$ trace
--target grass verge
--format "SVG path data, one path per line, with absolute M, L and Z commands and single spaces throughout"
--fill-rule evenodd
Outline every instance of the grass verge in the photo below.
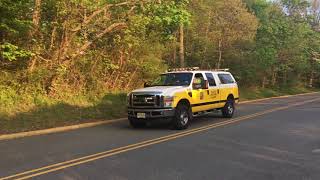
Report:
M 258 99 L 265 98 L 281 96 L 288 95 L 292 95 L 304 93 L 307 93 L 316 91 L 320 91 L 320 89 L 312 89 L 300 87 L 301 88 L 284 87 L 282 88 L 258 88 L 246 88 L 240 89 L 240 97 L 241 101 Z
M 20 132 L 65 126 L 110 119 L 124 117 L 126 114 L 126 93 L 113 93 L 111 94 L 107 94 L 99 99 L 92 100 L 92 98 L 82 97 L 78 97 L 72 100 L 57 100 L 44 97 L 42 103 L 31 101 L 33 102 L 26 102 L 14 103 L 13 106 L 5 107 L 0 104 L 0 134 L 6 134 Z

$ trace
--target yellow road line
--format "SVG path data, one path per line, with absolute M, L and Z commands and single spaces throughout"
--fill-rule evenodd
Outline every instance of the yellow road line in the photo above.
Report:
M 169 135 L 137 143 L 122 147 L 91 155 L 71 160 L 51 165 L 36 169 L 17 174 L 11 176 L 0 178 L 0 180 L 6 180 L 14 178 L 21 179 L 21 180 L 26 179 L 56 171 L 70 167 L 82 164 L 104 158 L 114 155 L 126 152 L 133 150 L 160 143 L 186 136 L 200 132 L 219 127 L 231 124 L 238 122 L 256 117 L 273 112 L 283 110 L 288 108 L 305 104 L 320 100 L 320 98 L 315 99 L 289 105 L 268 110 L 237 118 L 226 121 L 220 122 L 193 129 L 182 132 Z

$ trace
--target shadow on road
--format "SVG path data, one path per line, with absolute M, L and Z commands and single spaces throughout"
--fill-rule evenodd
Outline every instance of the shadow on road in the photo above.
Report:
M 214 112 L 216 113 L 211 113 L 199 116 L 194 118 L 190 125 L 191 128 L 211 123 L 225 121 L 223 120 L 228 120 L 223 118 L 220 112 Z M 167 121 L 169 120 L 164 120 L 158 119 L 155 121 L 148 122 L 146 127 L 139 128 L 138 130 L 144 130 L 142 131 L 153 130 L 151 131 L 157 130 L 161 130 L 159 131 L 174 129 L 170 126 L 170 122 Z M 130 126 L 128 121 L 125 121 L 127 122 L 114 124 L 112 126 L 115 128 L 119 128 L 117 129 L 122 130 L 126 129 L 126 130 L 130 129 L 134 130 L 135 129 Z

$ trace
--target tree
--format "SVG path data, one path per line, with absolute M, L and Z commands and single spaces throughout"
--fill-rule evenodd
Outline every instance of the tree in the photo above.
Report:
M 192 3 L 199 8 L 194 12 L 196 17 L 194 21 L 196 26 L 194 30 L 197 31 L 197 35 L 208 41 L 207 43 L 215 44 L 214 50 L 218 52 L 218 56 L 215 67 L 220 69 L 223 58 L 223 51 L 231 47 L 233 43 L 237 41 L 241 41 L 253 39 L 255 36 L 258 25 L 258 22 L 254 15 L 249 12 L 244 3 L 240 0 L 219 0 L 215 1 L 195 1 Z M 207 47 L 203 50 L 207 53 Z M 201 65 L 204 63 L 202 61 Z
M 25 16 L 28 12 L 31 6 L 30 2 L 27 0 L 2 0 L 0 3 L 0 17 L 1 15 L 0 24 L 0 44 L 1 48 L 0 65 L 0 69 L 8 69 L 6 68 L 12 69 L 20 67 L 25 65 L 28 58 L 34 54 L 28 50 L 28 46 L 23 42 L 26 42 L 28 38 L 28 33 L 31 27 L 31 21 Z

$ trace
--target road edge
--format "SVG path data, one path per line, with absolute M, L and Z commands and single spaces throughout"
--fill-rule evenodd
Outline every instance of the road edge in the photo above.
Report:
M 31 131 L 17 133 L 0 135 L 0 141 L 20 138 L 34 136 L 50 134 L 61 132 L 63 132 L 80 129 L 92 127 L 102 125 L 109 124 L 126 120 L 128 118 L 118 118 L 120 119 L 105 120 L 94 122 L 68 126 L 63 127 L 59 127 L 47 129 Z M 266 100 L 275 99 L 279 99 L 292 97 L 305 95 L 309 95 L 319 93 L 319 91 L 315 91 L 317 92 L 302 93 L 300 94 L 290 95 L 278 96 L 274 97 L 251 100 L 250 100 L 239 102 L 239 104 L 246 104 L 254 102 L 258 102 Z
M 107 124 L 109 124 L 126 120 L 128 118 L 118 118 L 120 119 L 104 120 L 95 122 L 79 124 L 75 125 L 60 127 L 46 129 L 40 130 L 30 131 L 17 133 L 0 135 L 0 141 L 5 140 L 15 139 L 20 138 L 33 136 L 50 134 L 55 133 L 69 131 L 74 130 L 91 127 Z

